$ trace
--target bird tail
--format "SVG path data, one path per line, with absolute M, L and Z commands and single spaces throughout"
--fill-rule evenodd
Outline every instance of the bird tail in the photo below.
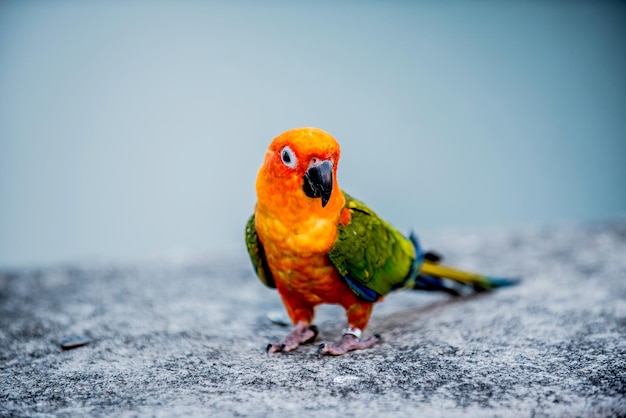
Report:
M 462 294 L 463 290 L 472 289 L 475 291 L 487 291 L 517 284 L 520 280 L 516 278 L 497 277 L 487 276 L 480 274 L 463 271 L 454 268 L 439 264 L 441 257 L 436 254 L 428 252 L 424 253 L 421 249 L 415 235 L 411 234 L 410 238 L 415 248 L 417 254 L 416 261 L 420 263 L 418 273 L 413 279 L 406 283 L 406 287 L 418 290 L 431 290 L 442 291 L 454 295 L 458 295 Z

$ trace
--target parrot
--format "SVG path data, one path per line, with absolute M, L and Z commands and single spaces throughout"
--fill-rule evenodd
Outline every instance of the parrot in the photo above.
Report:
M 348 323 L 339 342 L 324 342 L 317 347 L 317 355 L 342 355 L 350 351 L 373 347 L 381 338 L 378 333 L 363 339 L 363 334 L 375 305 L 391 292 L 404 289 L 436 290 L 459 296 L 463 288 L 470 291 L 485 291 L 518 283 L 517 278 L 493 277 L 467 272 L 443 265 L 439 254 L 423 251 L 414 233 L 406 237 L 362 202 L 340 189 L 337 179 L 337 172 L 340 156 L 340 145 L 331 134 L 318 128 L 304 127 L 289 130 L 275 137 L 270 144 L 256 178 L 256 204 L 245 228 L 246 247 L 255 273 L 263 284 L 277 290 L 293 325 L 291 332 L 280 342 L 268 343 L 266 353 L 291 352 L 301 345 L 314 342 L 320 332 L 313 323 L 316 307 L 322 304 L 337 304 L 344 308 Z

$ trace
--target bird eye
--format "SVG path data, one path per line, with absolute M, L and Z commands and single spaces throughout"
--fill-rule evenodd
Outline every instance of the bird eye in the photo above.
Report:
M 294 168 L 296 164 L 296 159 L 295 155 L 291 149 L 287 146 L 286 146 L 282 149 L 281 154 L 281 159 L 284 164 L 288 167 L 290 168 Z

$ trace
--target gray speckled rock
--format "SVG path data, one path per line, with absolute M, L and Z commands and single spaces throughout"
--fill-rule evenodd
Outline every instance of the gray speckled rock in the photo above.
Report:
M 519 275 L 525 279 L 520 286 L 454 300 L 446 295 L 415 292 L 394 293 L 378 306 L 366 333 L 380 332 L 384 341 L 371 349 L 338 357 L 316 358 L 314 345 L 302 347 L 294 353 L 265 356 L 266 343 L 280 338 L 289 330 L 270 322 L 265 313 L 283 309 L 277 294 L 263 287 L 253 275 L 247 259 L 149 263 L 138 266 L 89 266 L 6 272 L 0 276 L 0 415 L 42 416 L 111 415 L 129 416 L 216 415 L 374 415 L 382 413 L 399 416 L 625 416 L 626 410 L 626 221 L 516 232 L 471 234 L 451 233 L 422 238 L 423 243 L 444 253 L 451 264 L 488 273 Z M 330 306 L 318 310 L 319 341 L 339 338 L 345 320 L 341 309 Z M 69 337 L 88 338 L 89 345 L 62 351 L 59 342 Z

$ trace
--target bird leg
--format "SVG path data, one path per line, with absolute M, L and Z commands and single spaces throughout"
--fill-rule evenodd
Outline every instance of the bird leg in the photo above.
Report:
M 287 335 L 281 343 L 268 344 L 266 351 L 268 353 L 281 352 L 287 352 L 295 350 L 299 345 L 313 342 L 317 336 L 319 331 L 316 326 L 303 322 L 298 322 L 292 332 Z
M 376 334 L 364 340 L 361 340 L 362 331 L 359 329 L 350 327 L 343 331 L 342 339 L 338 344 L 332 343 L 323 343 L 319 345 L 317 352 L 318 356 L 327 354 L 332 355 L 342 355 L 348 352 L 348 351 L 357 350 L 368 348 L 375 344 L 380 340 L 380 336 Z

